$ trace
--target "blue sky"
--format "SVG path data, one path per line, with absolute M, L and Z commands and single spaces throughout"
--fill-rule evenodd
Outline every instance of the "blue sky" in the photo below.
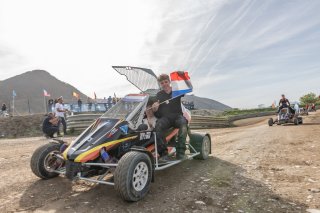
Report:
M 158 74 L 178 70 L 189 70 L 194 87 L 194 94 L 214 99 L 233 107 L 248 108 L 255 107 L 259 104 L 269 105 L 283 93 L 291 100 L 298 100 L 300 96 L 309 92 L 320 94 L 319 84 L 320 80 L 320 1 L 315 0 L 269 1 L 253 1 L 175 0 L 149 1 L 145 0 L 95 1 L 42 1 L 38 0 L 24 1 L 0 1 L 0 81 L 32 69 L 45 69 L 58 78 L 75 86 L 87 95 L 91 95 L 94 91 L 101 97 L 111 95 L 115 92 L 121 96 L 135 89 L 111 69 L 111 65 L 127 65 L 151 68 Z

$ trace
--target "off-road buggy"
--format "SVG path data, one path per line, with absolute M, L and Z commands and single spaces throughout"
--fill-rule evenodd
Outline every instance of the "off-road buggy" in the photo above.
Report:
M 287 108 L 282 108 L 278 114 L 276 119 L 274 121 L 273 118 L 271 118 L 268 120 L 268 124 L 269 126 L 273 126 L 273 124 L 282 125 L 280 124 L 294 123 L 295 125 L 302 124 L 303 122 L 303 120 L 301 116 L 300 117 L 298 112 L 294 113 L 291 113 L 291 111 L 288 106 Z
M 155 171 L 164 169 L 179 163 L 184 160 L 160 160 L 157 151 L 157 139 L 155 131 L 146 131 L 146 126 L 143 122 L 144 114 L 148 100 L 152 95 L 149 91 L 155 91 L 159 89 L 156 77 L 151 70 L 134 67 L 113 67 L 121 74 L 126 75 L 127 79 L 141 90 L 142 94 L 130 94 L 121 99 L 117 104 L 96 120 L 69 145 L 62 140 L 56 139 L 51 142 L 40 147 L 35 151 L 31 159 L 31 168 L 34 174 L 43 179 L 48 179 L 56 177 L 61 174 L 66 176 L 69 180 L 82 180 L 90 182 L 109 185 L 113 185 L 123 199 L 129 201 L 137 201 L 143 198 L 149 190 L 151 182 L 155 180 Z M 211 151 L 211 139 L 209 134 L 205 133 L 196 133 L 192 132 L 188 128 L 187 155 L 187 159 L 207 159 Z M 174 156 L 174 147 L 177 141 L 176 135 L 179 129 L 170 129 L 165 137 L 168 144 L 169 153 Z M 148 89 L 149 93 L 144 92 Z

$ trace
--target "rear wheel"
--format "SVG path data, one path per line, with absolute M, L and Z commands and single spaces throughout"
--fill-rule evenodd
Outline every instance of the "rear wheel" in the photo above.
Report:
M 205 136 L 194 138 L 196 137 L 192 136 L 190 138 L 190 143 L 193 148 L 198 152 L 200 152 L 201 153 L 193 158 L 196 159 L 204 160 L 208 158 L 210 153 L 211 153 L 211 140 L 209 136 L 207 135 L 203 135 Z M 195 153 L 194 152 L 191 147 L 190 149 L 191 153 Z
M 293 121 L 296 126 L 297 124 L 298 126 L 299 122 L 298 118 L 294 118 L 294 119 Z
M 37 176 L 43 179 L 48 179 L 56 177 L 60 174 L 56 172 L 53 171 L 59 169 L 63 167 L 64 165 L 64 160 L 61 159 L 56 156 L 61 154 L 60 153 L 60 144 L 50 143 L 49 143 L 40 147 L 36 150 L 32 156 L 30 164 L 32 172 Z
M 114 179 L 115 187 L 118 192 L 123 199 L 127 201 L 137 201 L 142 199 L 148 192 L 150 188 L 152 175 L 152 164 L 150 159 L 148 155 L 144 153 L 135 151 L 132 151 L 125 154 L 120 160 L 114 174 Z
M 273 122 L 274 123 L 272 118 L 271 117 L 268 121 L 268 125 L 271 126 L 273 126 Z

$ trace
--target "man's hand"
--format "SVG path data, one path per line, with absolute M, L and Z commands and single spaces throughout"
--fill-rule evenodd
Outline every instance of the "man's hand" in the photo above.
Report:
M 160 104 L 158 99 L 158 101 L 154 103 L 153 103 L 152 107 L 152 111 L 155 112 L 158 110 Z

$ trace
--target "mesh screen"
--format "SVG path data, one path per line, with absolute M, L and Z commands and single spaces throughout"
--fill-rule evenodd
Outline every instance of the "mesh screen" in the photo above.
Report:
M 143 107 L 142 106 L 139 110 L 130 121 L 130 122 L 133 126 L 134 129 L 136 129 L 141 122 L 138 121 L 141 120 L 142 120 L 142 116 L 140 115 L 143 115 L 142 111 Z
M 113 66 L 113 67 L 116 71 L 122 75 L 125 75 L 128 81 L 130 82 L 140 90 L 143 92 L 149 89 L 149 90 L 152 89 L 159 90 L 159 86 L 156 75 L 154 73 L 151 69 L 140 68 L 138 67 L 118 66 Z

